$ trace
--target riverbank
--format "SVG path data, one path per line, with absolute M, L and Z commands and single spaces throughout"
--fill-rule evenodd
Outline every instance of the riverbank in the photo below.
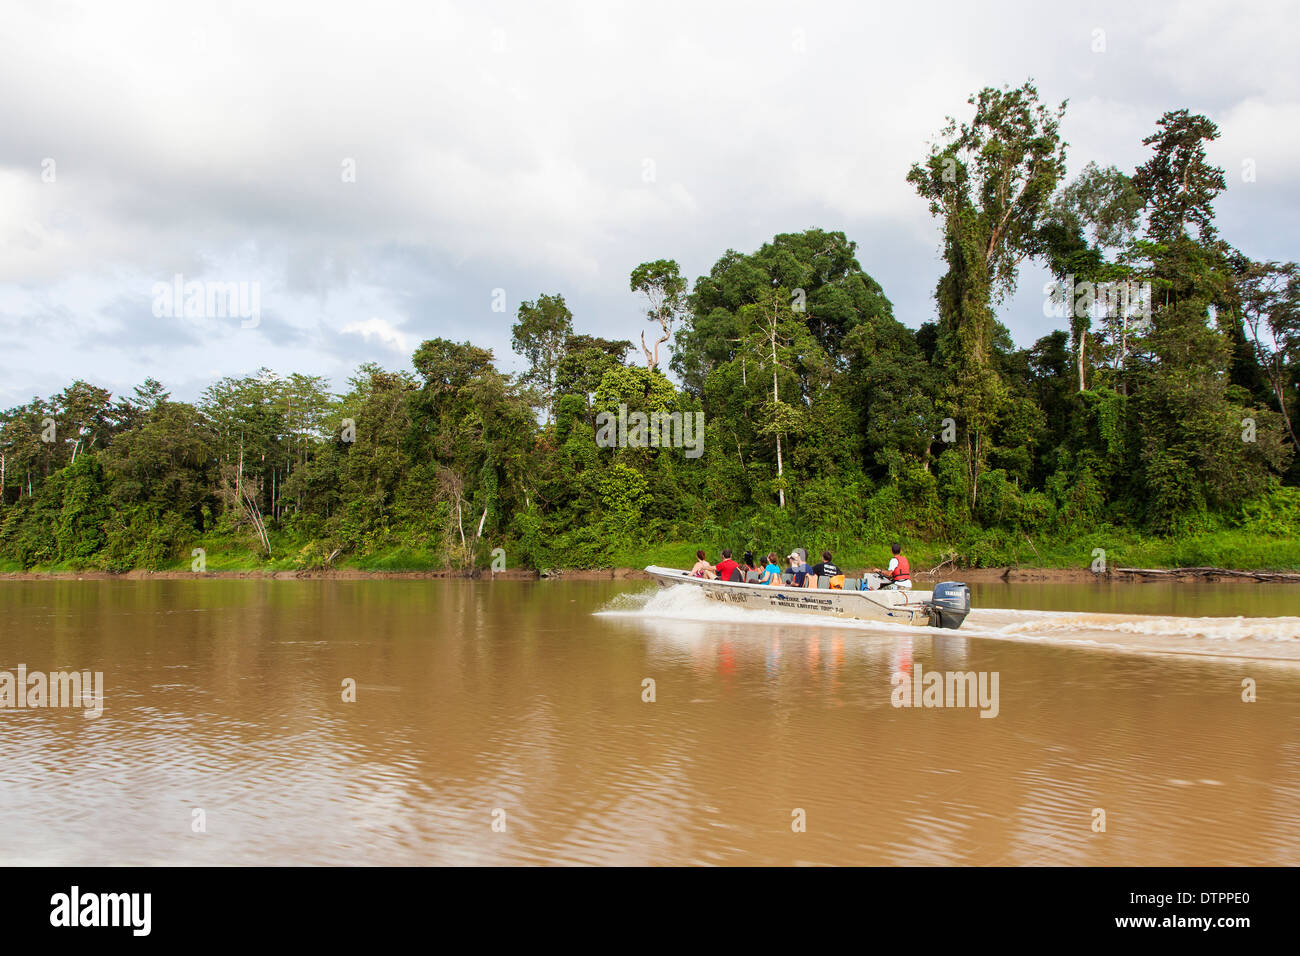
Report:
M 135 570 L 121 573 L 65 570 L 15 572 L 0 572 L 0 581 L 90 580 L 181 580 L 204 579 L 291 580 L 394 580 L 449 579 L 517 581 L 557 580 L 578 581 L 653 580 L 640 568 L 574 569 L 540 572 L 522 569 L 498 571 L 478 570 L 472 572 L 439 570 L 386 571 L 349 568 L 305 570 L 219 570 L 200 572 L 181 570 Z M 1250 572 L 1216 568 L 1142 569 L 1117 568 L 1105 573 L 1096 573 L 1086 568 L 1030 568 L 1000 567 L 915 572 L 916 581 L 925 589 L 926 584 L 956 580 L 972 583 L 1085 582 L 1116 582 L 1135 583 L 1185 581 L 1254 580 L 1263 583 L 1300 583 L 1300 573 Z
M 1225 529 L 1180 537 L 1160 538 L 1102 528 L 1089 535 L 1067 540 L 1021 537 L 994 547 L 902 539 L 917 580 L 1016 581 L 1056 581 L 1202 579 L 1238 575 L 1272 576 L 1280 580 L 1300 575 L 1300 537 L 1278 529 Z M 0 579 L 37 580 L 48 578 L 99 579 L 186 579 L 198 576 L 265 579 L 434 579 L 441 578 L 611 580 L 645 577 L 639 569 L 649 565 L 691 568 L 699 546 L 715 557 L 722 545 L 714 541 L 665 541 L 609 554 L 605 568 L 523 568 L 510 565 L 525 562 L 508 540 L 491 552 L 490 561 L 508 566 L 494 573 L 487 565 L 469 571 L 449 569 L 446 553 L 411 545 L 382 545 L 360 555 L 329 554 L 313 543 L 272 536 L 274 556 L 270 558 L 242 538 L 210 538 L 153 568 L 110 571 L 94 566 L 61 565 L 24 568 L 16 562 L 0 558 Z M 852 574 L 887 562 L 889 544 L 856 540 L 840 546 L 830 543 L 837 562 Z M 1122 569 L 1143 569 L 1150 573 L 1127 572 Z

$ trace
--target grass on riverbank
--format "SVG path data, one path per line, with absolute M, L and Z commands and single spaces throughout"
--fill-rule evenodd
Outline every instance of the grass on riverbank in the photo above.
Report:
M 1106 566 L 1151 568 L 1216 567 L 1246 570 L 1300 571 L 1300 539 L 1290 536 L 1270 536 L 1239 528 L 1166 539 L 1108 530 L 1068 541 L 999 540 L 965 545 L 901 540 L 915 570 L 928 570 L 957 555 L 949 567 L 1090 568 L 1104 549 Z M 290 571 L 320 567 L 304 559 L 305 543 L 276 539 L 273 534 L 273 556 L 269 559 L 238 539 L 205 541 L 205 569 L 209 571 Z M 341 570 L 387 572 L 444 570 L 446 566 L 441 553 L 397 544 L 362 555 L 339 556 L 330 567 Z M 686 568 L 694 564 L 696 548 L 703 546 L 712 560 L 727 542 L 695 542 L 667 542 L 615 551 L 606 566 L 639 568 L 650 564 Z M 890 557 L 888 542 L 856 542 L 833 549 L 836 562 L 850 571 L 885 565 Z M 782 542 L 771 548 L 783 556 L 802 543 L 811 553 L 821 548 L 817 542 Z M 192 555 L 170 560 L 155 570 L 192 570 Z M 39 572 L 92 570 L 84 566 L 61 565 L 29 569 Z M 0 574 L 25 571 L 18 562 L 0 558 Z M 506 568 L 516 568 L 506 545 Z M 734 546 L 738 557 L 744 546 Z

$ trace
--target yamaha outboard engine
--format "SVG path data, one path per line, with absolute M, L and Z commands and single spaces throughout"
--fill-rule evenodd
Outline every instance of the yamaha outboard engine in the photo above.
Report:
M 933 625 L 951 629 L 959 628 L 970 610 L 970 593 L 966 584 L 958 582 L 941 582 L 935 586 L 932 599 L 931 614 Z

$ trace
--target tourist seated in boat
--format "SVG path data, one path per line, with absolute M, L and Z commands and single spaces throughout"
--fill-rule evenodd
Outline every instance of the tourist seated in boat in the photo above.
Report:
M 732 559 L 732 551 L 728 547 L 721 550 L 721 558 L 716 567 L 717 580 L 732 582 L 739 582 L 744 580 L 744 571 L 737 562 Z
M 769 585 L 780 585 L 784 584 L 781 569 L 778 563 L 778 555 L 774 552 L 770 552 L 766 558 L 766 564 L 762 572 L 759 583 Z
M 787 557 L 790 564 L 791 585 L 797 587 L 802 587 L 806 586 L 806 580 L 810 572 L 810 569 L 803 557 L 798 551 L 794 551 Z
M 743 556 L 742 570 L 744 571 L 744 582 L 757 583 L 760 579 L 762 572 L 752 551 L 746 551 Z
M 832 552 L 823 550 L 822 555 L 822 561 L 811 567 L 805 582 L 805 587 L 814 588 L 818 586 L 820 578 L 825 577 L 829 579 L 828 586 L 833 589 L 842 589 L 844 580 L 843 572 L 832 561 Z
M 717 576 L 713 566 L 707 559 L 705 550 L 697 550 L 697 561 L 691 571 L 691 576 L 698 578 L 713 579 Z
M 886 569 L 874 568 L 872 572 L 887 578 L 887 583 L 882 585 L 882 589 L 912 589 L 912 582 L 910 576 L 910 565 L 907 558 L 902 554 L 900 544 L 894 542 L 891 546 L 892 557 Z

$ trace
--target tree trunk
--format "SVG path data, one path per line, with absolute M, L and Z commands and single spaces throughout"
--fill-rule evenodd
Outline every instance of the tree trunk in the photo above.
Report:
M 1078 391 L 1082 392 L 1086 390 L 1085 381 L 1085 360 L 1086 338 L 1086 330 L 1081 329 L 1078 338 Z
M 1271 356 L 1266 356 L 1264 348 L 1260 341 L 1258 327 L 1259 317 L 1252 318 L 1248 314 L 1243 316 L 1245 324 L 1250 330 L 1252 343 L 1254 347 L 1257 364 L 1265 368 L 1269 381 L 1279 405 L 1286 429 L 1294 447 L 1299 447 L 1287 407 L 1285 391 L 1285 378 L 1284 369 L 1279 368 L 1280 353 L 1276 352 Z
M 776 437 L 776 443 L 778 470 L 778 479 L 780 480 L 783 475 L 782 450 L 781 439 L 779 432 Z M 784 486 L 778 488 L 779 502 L 780 507 L 785 508 Z
M 776 366 L 777 357 L 775 347 L 775 325 L 774 323 L 772 339 L 772 354 L 774 367 L 773 376 L 774 402 L 774 408 L 779 414 L 779 393 L 778 376 Z M 783 479 L 783 460 L 781 438 L 780 431 L 776 432 L 776 444 L 778 471 L 778 482 Z M 780 507 L 785 508 L 784 487 L 778 487 L 779 503 Z
M 1119 374 L 1120 390 L 1121 394 L 1127 395 L 1127 384 L 1125 374 L 1127 347 L 1127 314 L 1121 315 L 1121 338 L 1120 353 L 1117 365 L 1117 370 Z
M 1284 374 L 1282 370 L 1277 368 L 1276 355 L 1273 359 L 1267 363 L 1267 373 L 1281 412 L 1287 432 L 1291 439 L 1293 447 L 1300 448 L 1287 407 Z M 1262 359 L 1262 350 L 1256 340 L 1257 355 Z

